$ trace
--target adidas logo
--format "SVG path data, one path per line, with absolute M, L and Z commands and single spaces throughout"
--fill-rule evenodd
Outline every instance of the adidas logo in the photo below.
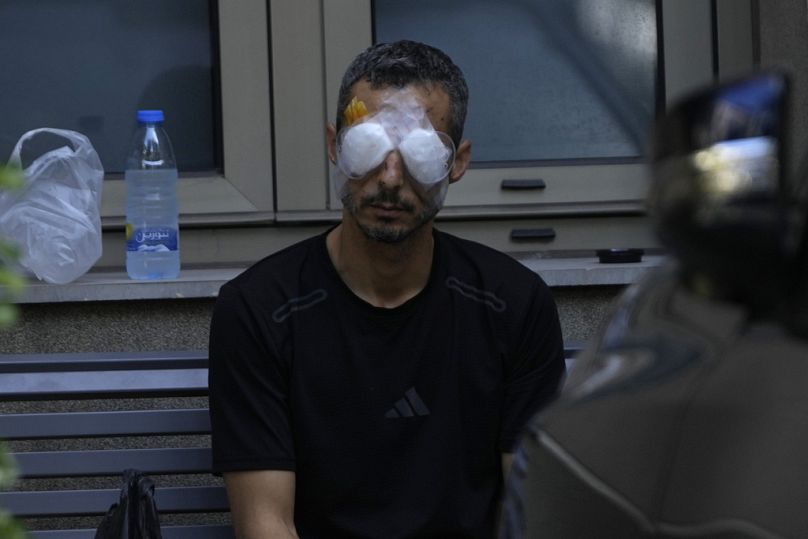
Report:
M 417 393 L 414 386 L 405 392 L 405 397 L 397 401 L 394 405 L 385 415 L 386 418 L 397 418 L 419 416 L 426 416 L 430 414 L 429 410 Z

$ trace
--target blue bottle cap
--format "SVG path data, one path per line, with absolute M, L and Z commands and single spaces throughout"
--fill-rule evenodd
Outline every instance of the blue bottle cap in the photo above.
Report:
M 139 110 L 137 113 L 137 118 L 139 122 L 144 123 L 149 123 L 164 122 L 164 114 L 162 110 Z

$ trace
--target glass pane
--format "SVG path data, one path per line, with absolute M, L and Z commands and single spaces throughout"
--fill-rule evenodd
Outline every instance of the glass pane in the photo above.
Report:
M 167 129 L 172 139 L 181 171 L 219 170 L 218 99 L 214 86 L 217 38 L 211 17 L 215 10 L 215 0 L 139 0 L 135 2 L 124 0 L 3 0 L 0 4 L 0 50 L 4 51 L 3 68 L 0 72 L 0 162 L 6 161 L 19 137 L 27 130 L 40 127 L 54 127 L 75 130 L 88 136 L 99 154 L 107 173 L 121 172 L 131 135 L 136 126 L 136 110 L 143 108 L 162 108 L 165 112 Z
M 531 161 L 564 159 L 637 157 L 641 152 L 613 112 L 582 77 L 570 58 L 547 33 L 547 21 L 539 10 L 539 0 L 506 1 L 474 0 L 374 0 L 375 37 L 377 42 L 412 39 L 429 43 L 447 52 L 465 73 L 470 89 L 469 112 L 465 135 L 473 141 L 474 162 Z M 586 37 L 586 52 L 600 59 L 600 67 L 631 93 L 622 99 L 630 104 L 642 125 L 651 124 L 656 104 L 656 66 L 657 46 L 655 0 L 564 0 L 555 3 L 574 24 L 567 31 Z

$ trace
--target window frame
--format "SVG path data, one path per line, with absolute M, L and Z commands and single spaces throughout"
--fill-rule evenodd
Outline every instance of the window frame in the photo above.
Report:
M 472 166 L 463 179 L 450 188 L 441 218 L 459 218 L 612 214 L 643 213 L 647 184 L 646 163 L 598 162 L 593 160 L 506 167 Z M 713 48 L 721 45 L 733 59 L 733 70 L 752 65 L 751 55 L 732 54 L 731 39 L 714 44 L 712 3 L 705 0 L 658 0 L 661 9 L 663 49 L 662 64 L 666 103 L 670 103 L 684 92 L 714 79 Z M 372 43 L 372 0 L 321 0 L 322 43 L 311 43 L 316 52 L 305 57 L 311 62 L 324 62 L 323 78 L 316 86 L 324 89 L 325 113 L 320 125 L 333 121 L 340 80 L 345 67 L 356 54 Z M 278 221 L 303 221 L 333 217 L 341 206 L 331 186 L 326 186 L 327 195 L 324 201 L 322 179 L 324 156 L 324 142 L 319 154 L 309 153 L 310 172 L 298 176 L 292 193 L 288 186 L 278 186 Z M 734 39 L 751 35 L 751 22 L 736 15 L 744 10 L 750 11 L 749 0 L 732 1 L 720 0 L 719 23 L 733 32 Z M 500 180 L 542 178 L 548 187 L 540 191 L 526 192 L 499 191 Z M 289 50 L 288 32 L 281 43 L 273 32 L 273 43 L 301 56 L 307 52 L 301 47 Z M 308 17 L 313 18 L 316 9 L 311 8 Z M 279 151 L 278 163 L 284 159 Z M 279 171 L 278 182 L 284 177 Z M 312 204 L 312 194 L 318 201 Z
M 269 67 L 270 63 L 267 26 L 268 14 L 265 0 L 218 0 L 218 43 L 221 89 L 221 119 L 224 171 L 220 174 L 180 174 L 178 189 L 182 225 L 210 225 L 272 221 L 274 217 L 272 122 Z M 124 223 L 126 188 L 122 177 L 106 179 L 104 185 L 101 214 L 103 226 L 108 229 L 121 227 Z

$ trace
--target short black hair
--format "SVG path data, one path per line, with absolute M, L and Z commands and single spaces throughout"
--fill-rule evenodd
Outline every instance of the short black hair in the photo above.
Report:
M 380 43 L 370 47 L 358 55 L 348 67 L 343 77 L 339 92 L 336 123 L 337 131 L 343 127 L 342 113 L 350 102 L 352 86 L 362 79 L 368 81 L 373 89 L 388 87 L 402 88 L 414 84 L 419 85 L 440 84 L 450 97 L 450 128 L 448 133 L 457 147 L 462 138 L 468 103 L 468 89 L 463 73 L 446 53 L 430 45 L 410 40 L 402 40 L 391 43 Z

